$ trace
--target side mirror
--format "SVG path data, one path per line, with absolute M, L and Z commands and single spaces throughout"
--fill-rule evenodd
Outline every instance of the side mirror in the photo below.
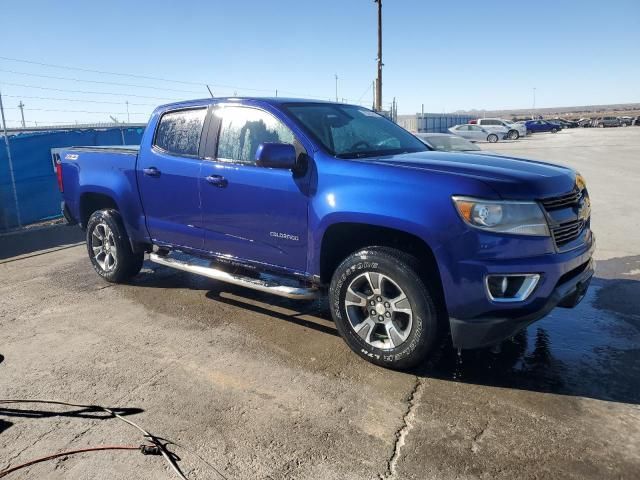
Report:
M 293 169 L 296 164 L 296 153 L 295 148 L 292 144 L 278 143 L 263 143 L 258 146 L 256 153 L 256 164 L 263 167 L 287 169 Z

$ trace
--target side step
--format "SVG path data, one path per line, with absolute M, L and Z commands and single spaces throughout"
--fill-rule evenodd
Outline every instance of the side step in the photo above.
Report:
M 299 286 L 291 286 L 282 284 L 275 281 L 270 281 L 232 274 L 212 267 L 197 264 L 195 257 L 183 260 L 168 256 L 159 255 L 156 253 L 150 253 L 149 257 L 150 261 L 158 264 L 232 284 L 237 285 L 287 298 L 293 299 L 306 300 L 318 298 L 320 295 L 319 289 L 313 287 L 307 288 Z

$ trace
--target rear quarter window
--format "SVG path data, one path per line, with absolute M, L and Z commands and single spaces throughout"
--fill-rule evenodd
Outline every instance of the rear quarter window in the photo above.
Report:
M 157 128 L 153 145 L 171 154 L 186 156 L 197 156 L 199 148 L 206 112 L 206 108 L 199 108 L 197 109 L 183 110 L 165 113 L 161 118 Z

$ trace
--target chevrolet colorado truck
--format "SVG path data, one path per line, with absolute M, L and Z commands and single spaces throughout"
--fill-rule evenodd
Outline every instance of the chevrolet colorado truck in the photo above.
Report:
M 214 98 L 160 106 L 152 115 L 139 147 L 75 147 L 64 150 L 56 167 L 65 219 L 86 229 L 87 253 L 95 271 L 108 282 L 123 282 L 140 272 L 146 253 L 150 262 L 284 297 L 306 300 L 326 295 L 337 329 L 351 349 L 372 363 L 398 369 L 409 368 L 424 360 L 447 334 L 458 350 L 496 345 L 557 307 L 574 307 L 584 296 L 593 273 L 592 255 L 595 243 L 590 227 L 590 201 L 584 179 L 572 169 L 540 162 L 490 155 L 437 152 L 389 120 L 365 108 L 345 104 L 277 98 Z

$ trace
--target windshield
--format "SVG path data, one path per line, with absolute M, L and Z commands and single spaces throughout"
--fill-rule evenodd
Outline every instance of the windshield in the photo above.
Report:
M 322 145 L 328 152 L 339 158 L 359 158 L 425 151 L 429 150 L 427 146 L 408 132 L 389 120 L 376 113 L 364 108 L 350 105 L 307 103 L 294 103 L 283 106 L 299 122 L 306 132 Z
M 460 137 L 444 135 L 423 136 L 417 134 L 421 138 L 436 150 L 441 151 L 477 151 L 481 150 L 478 146 Z

